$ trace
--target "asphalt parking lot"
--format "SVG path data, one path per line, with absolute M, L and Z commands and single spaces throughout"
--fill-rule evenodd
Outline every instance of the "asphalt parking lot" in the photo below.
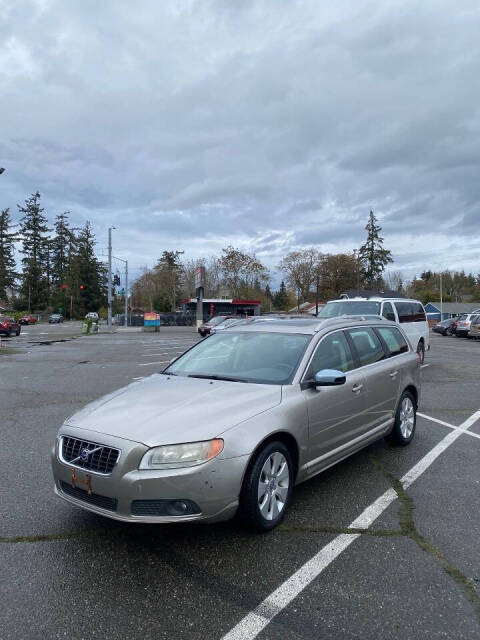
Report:
M 285 523 L 271 534 L 259 535 L 244 529 L 235 521 L 211 525 L 135 525 L 118 523 L 72 507 L 54 496 L 49 454 L 58 428 L 65 418 L 91 400 L 160 369 L 198 339 L 192 330 L 167 328 L 156 334 L 130 332 L 78 337 L 79 325 L 30 326 L 0 349 L 0 467 L 2 471 L 0 514 L 0 626 L 2 638 L 94 638 L 277 639 L 478 639 L 480 635 L 480 388 L 480 343 L 432 335 L 432 350 L 427 354 L 416 436 L 409 448 L 394 448 L 382 440 L 297 488 Z

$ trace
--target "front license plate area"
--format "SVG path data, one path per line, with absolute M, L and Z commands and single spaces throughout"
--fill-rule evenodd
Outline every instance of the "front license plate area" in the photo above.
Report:
M 91 483 L 92 475 L 87 473 L 87 474 L 80 472 L 76 469 L 71 468 L 71 482 L 72 488 L 79 488 L 83 489 L 87 491 L 88 495 L 92 495 L 92 490 Z

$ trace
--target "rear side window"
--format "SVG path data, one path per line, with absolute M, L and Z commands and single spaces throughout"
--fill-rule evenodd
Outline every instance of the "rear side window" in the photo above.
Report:
M 383 306 L 382 316 L 391 321 L 396 321 L 396 319 L 393 307 L 391 303 L 389 302 L 385 302 Z
M 337 331 L 323 338 L 316 350 L 305 376 L 306 381 L 314 378 L 315 374 L 324 369 L 333 369 L 345 372 L 352 370 L 355 365 L 350 346 L 343 332 Z
M 351 329 L 347 331 L 352 341 L 358 356 L 361 367 L 384 359 L 385 355 L 382 345 L 378 337 L 372 329 L 368 328 L 359 328 L 357 329 Z
M 390 356 L 395 356 L 409 351 L 408 345 L 400 331 L 394 327 L 384 327 L 380 328 L 376 328 L 387 347 Z
M 395 302 L 395 306 L 398 314 L 400 323 L 417 322 L 426 321 L 426 316 L 423 307 L 421 303 L 413 302 Z

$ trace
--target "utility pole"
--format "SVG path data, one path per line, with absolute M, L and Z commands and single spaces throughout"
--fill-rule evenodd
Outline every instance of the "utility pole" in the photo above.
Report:
M 442 273 L 440 273 L 440 312 L 441 316 L 440 321 L 444 320 L 443 319 L 443 300 L 442 281 Z
M 125 263 L 125 315 L 124 326 L 128 328 L 128 260 L 126 260 Z
M 107 321 L 107 325 L 110 329 L 112 326 L 112 229 L 116 227 L 109 227 L 108 230 L 108 293 L 107 302 L 108 312 Z

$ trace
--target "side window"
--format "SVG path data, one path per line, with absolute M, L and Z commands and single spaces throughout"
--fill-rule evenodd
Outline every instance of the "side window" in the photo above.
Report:
M 395 302 L 395 306 L 397 311 L 400 323 L 414 322 L 413 311 L 413 307 L 412 303 L 406 302 Z
M 386 357 L 381 343 L 378 337 L 371 328 L 359 328 L 347 330 L 353 342 L 360 362 L 360 366 L 362 366 L 383 360 Z
M 335 369 L 344 372 L 352 370 L 355 366 L 351 350 L 348 342 L 342 331 L 338 331 L 327 335 L 327 336 L 321 340 L 314 354 L 305 376 L 305 380 L 312 380 L 316 373 L 324 369 Z
M 413 321 L 416 322 L 426 321 L 426 316 L 423 307 L 421 303 L 411 303 L 412 307 Z
M 396 319 L 392 304 L 390 302 L 386 302 L 383 304 L 383 308 L 382 315 L 387 319 L 393 321 L 397 320 Z
M 386 344 L 389 352 L 389 356 L 395 356 L 404 353 L 408 352 L 409 349 L 407 343 L 399 330 L 393 327 L 384 327 L 376 329 Z

